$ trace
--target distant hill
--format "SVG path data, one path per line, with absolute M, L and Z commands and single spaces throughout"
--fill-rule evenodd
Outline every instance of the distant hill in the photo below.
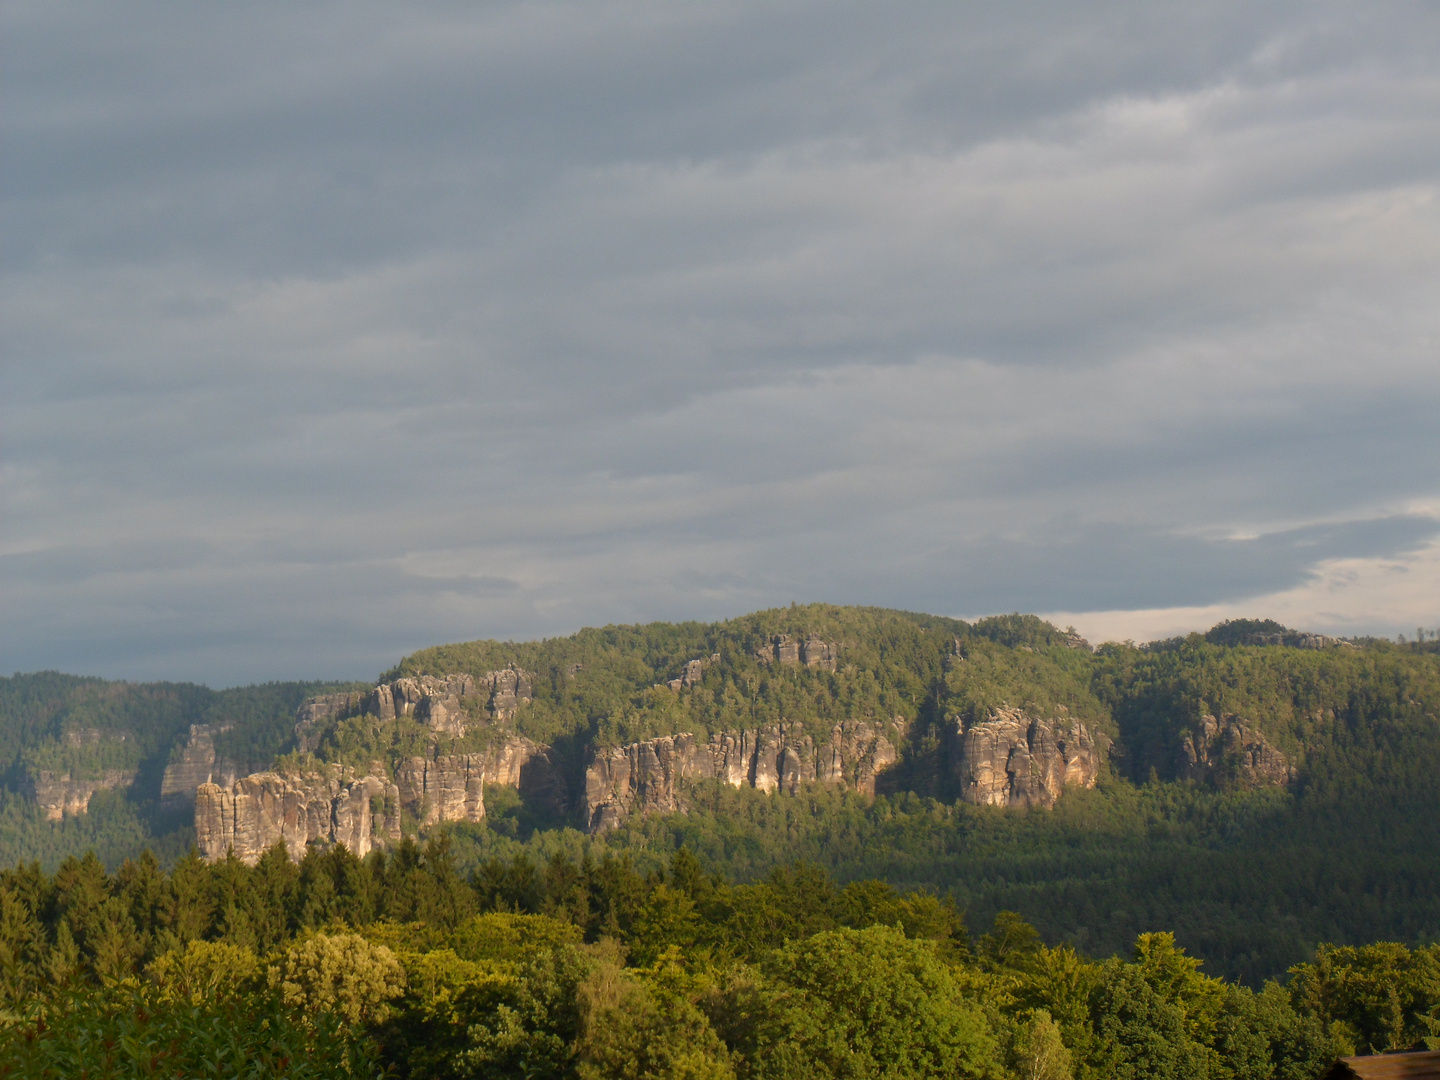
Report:
M 717 873 L 743 880 L 798 858 L 821 863 L 843 881 L 867 875 L 950 893 L 983 925 L 1002 909 L 1019 911 L 1047 936 L 1102 955 L 1126 947 L 1138 931 L 1169 928 L 1217 970 L 1253 980 L 1283 970 L 1323 941 L 1428 940 L 1440 934 L 1440 655 L 1426 646 L 1343 642 L 1254 619 L 1147 646 L 1090 646 L 1073 633 L 1021 614 L 970 622 L 882 609 L 798 604 L 721 622 L 611 626 L 538 642 L 481 641 L 430 648 L 405 658 L 373 685 L 277 684 L 219 692 L 182 684 L 124 684 L 45 673 L 0 680 L 5 792 L 0 812 L 0 860 L 57 860 L 93 846 L 111 865 L 149 845 L 170 859 L 194 839 L 212 859 L 231 849 L 248 861 L 279 839 L 298 857 L 308 844 L 344 843 L 360 853 L 446 826 L 463 867 L 500 857 L 623 850 L 659 866 L 682 841 Z

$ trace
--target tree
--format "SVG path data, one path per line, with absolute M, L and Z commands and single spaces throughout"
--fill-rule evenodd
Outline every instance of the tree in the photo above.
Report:
M 762 1018 L 755 1065 L 761 1076 L 786 1077 L 800 1075 L 811 1068 L 823 1074 L 896 1079 L 938 1076 L 992 1076 L 998 1055 L 996 1043 L 979 1008 L 963 999 L 958 984 L 937 957 L 932 943 L 907 939 L 899 929 L 877 926 L 862 930 L 842 929 L 820 933 L 776 951 L 763 970 L 777 992 L 772 995 L 773 1018 Z
M 198 1004 L 247 993 L 260 970 L 259 960 L 251 950 L 219 942 L 190 941 L 184 948 L 165 953 L 150 964 L 146 971 L 166 1000 L 187 1001 Z
M 406 982 L 404 970 L 393 952 L 383 945 L 374 945 L 354 933 L 329 934 L 318 933 L 287 948 L 278 962 L 269 969 L 268 980 L 271 987 L 279 990 L 286 1005 L 302 1013 L 331 1010 L 353 1025 L 383 1021 L 389 1014 L 389 1003 L 404 992 Z
M 1063 1042 L 1059 1028 L 1045 1009 L 1035 1011 L 1029 1021 L 1020 1031 L 1016 1041 L 1017 1070 L 1021 1080 L 1072 1080 L 1071 1056 Z

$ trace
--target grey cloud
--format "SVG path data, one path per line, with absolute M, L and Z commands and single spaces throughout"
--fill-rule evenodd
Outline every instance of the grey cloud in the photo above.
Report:
M 452 638 L 566 632 L 584 623 L 725 615 L 789 599 L 858 600 L 966 614 L 1204 603 L 1288 588 L 1332 557 L 1400 557 L 1434 536 L 1440 404 L 1440 127 L 1433 5 L 1211 2 L 1171 10 L 1144 4 L 672 4 L 651 3 L 213 6 L 8 4 L 4 12 L 0 184 L 0 390 L 0 655 L 6 665 L 230 681 L 291 675 L 372 675 L 405 650 Z

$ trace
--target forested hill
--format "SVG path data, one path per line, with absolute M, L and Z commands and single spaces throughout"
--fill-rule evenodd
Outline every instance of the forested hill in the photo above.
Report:
M 1231 622 L 1181 640 L 1091 647 L 1072 633 L 1021 614 L 966 622 L 890 610 L 809 605 L 761 612 L 724 622 L 607 627 L 533 643 L 478 641 L 413 653 L 371 686 L 276 685 L 216 693 L 195 686 L 114 684 L 47 674 L 0 680 L 7 792 L 0 816 L 0 860 L 40 859 L 48 869 L 93 846 L 111 867 L 150 844 L 168 865 L 194 837 L 161 792 L 163 776 L 181 776 L 201 726 L 210 760 L 238 769 L 343 770 L 383 785 L 402 781 L 406 761 L 472 761 L 512 744 L 542 755 L 554 774 L 543 790 L 486 781 L 483 810 L 445 824 L 459 872 L 559 857 L 577 864 L 624 852 L 641 872 L 666 865 L 682 844 L 724 881 L 754 881 L 797 860 L 820 865 L 842 883 L 869 877 L 950 896 L 981 927 L 1003 909 L 1022 913 L 1049 943 L 1068 942 L 1095 956 L 1125 952 L 1140 932 L 1169 930 L 1212 971 L 1256 983 L 1310 956 L 1317 944 L 1396 940 L 1419 946 L 1440 937 L 1440 658 L 1433 643 L 1339 642 L 1265 622 Z M 34 794 L 58 777 L 90 791 L 87 811 L 44 821 Z M 636 770 L 660 753 L 679 755 L 684 735 L 690 779 L 672 762 L 665 782 L 636 786 Z M 438 834 L 441 824 L 393 807 L 396 830 Z M 445 684 L 413 710 L 395 695 Z
M 267 767 L 277 755 L 293 746 L 296 708 L 311 695 L 349 687 L 333 683 L 275 683 L 218 691 L 190 683 L 133 683 L 44 672 L 0 678 L 0 866 L 35 859 L 52 868 L 63 858 L 93 850 L 112 867 L 150 846 L 170 861 L 187 851 L 194 839 L 190 802 L 161 800 L 164 771 L 178 755 L 192 725 L 213 726 L 218 752 L 245 769 Z

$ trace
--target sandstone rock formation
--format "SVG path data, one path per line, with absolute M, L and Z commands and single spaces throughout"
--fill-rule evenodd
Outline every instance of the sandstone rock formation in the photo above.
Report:
M 771 642 L 754 653 L 755 659 L 765 664 L 776 663 L 795 666 L 801 665 L 831 671 L 836 671 L 839 645 L 825 642 L 810 634 L 804 642 L 796 642 L 787 635 L 776 635 Z
M 664 685 L 670 689 L 676 691 L 700 684 L 703 679 L 704 668 L 707 661 L 700 659 L 693 659 L 686 662 L 679 677 L 667 681 Z M 719 661 L 719 653 L 711 655 L 708 662 L 713 664 Z
M 90 799 L 96 791 L 129 786 L 136 776 L 136 770 L 105 769 L 92 778 L 74 778 L 70 773 L 39 769 L 25 775 L 22 783 L 23 793 L 43 808 L 47 820 L 60 822 L 66 815 L 73 816 L 87 812 Z
M 991 711 L 984 721 L 955 729 L 952 747 L 952 768 L 963 799 L 974 804 L 1012 807 L 1053 806 L 1066 786 L 1094 787 L 1101 758 L 1094 738 L 1084 724 L 1064 716 L 1045 719 L 1029 716 L 1021 709 L 999 708 Z
M 408 758 L 395 768 L 402 808 L 414 815 L 421 828 L 452 821 L 479 822 L 484 816 L 483 789 L 488 786 L 512 787 L 561 812 L 568 808 L 562 784 L 546 748 L 518 735 L 495 739 L 482 753 Z
M 546 749 L 518 735 L 495 739 L 485 751 L 476 754 L 416 756 L 396 765 L 394 783 L 385 777 L 384 763 L 372 763 L 369 774 L 358 779 L 339 765 L 302 773 L 261 772 L 224 783 L 202 783 L 196 791 L 195 820 L 198 847 L 207 859 L 217 860 L 232 846 L 238 858 L 251 863 L 278 840 L 284 841 L 293 858 L 301 858 L 308 843 L 345 844 L 358 857 L 401 838 L 402 809 L 423 829 L 446 822 L 477 822 L 485 818 L 484 787 L 493 784 L 518 788 L 562 810 L 566 805 L 563 789 Z
M 586 772 L 587 827 L 591 833 L 603 832 L 619 824 L 624 817 L 637 808 L 650 812 L 681 810 L 678 794 L 679 781 L 684 777 L 703 775 L 709 762 L 692 734 L 681 734 L 608 749 L 598 753 Z
M 396 782 L 401 805 L 415 815 L 420 827 L 425 828 L 447 821 L 477 822 L 484 819 L 484 763 L 480 755 L 449 755 L 430 759 L 415 757 L 401 762 L 396 769 Z
M 190 726 L 188 738 L 180 750 L 180 758 L 169 763 L 163 773 L 160 793 L 163 801 L 173 804 L 193 802 L 198 786 L 207 783 L 216 783 L 225 788 L 234 784 L 238 772 L 235 762 L 216 757 L 214 736 L 230 729 L 230 725 L 210 725 L 199 724 Z
M 835 725 L 820 747 L 800 724 L 779 724 L 760 729 L 718 733 L 702 744 L 693 734 L 684 733 L 598 751 L 586 772 L 585 802 L 587 826 L 593 834 L 612 828 L 633 811 L 662 812 L 681 810 L 680 781 L 687 779 L 717 778 L 734 786 L 750 786 L 769 793 L 779 789 L 793 794 L 802 783 L 820 781 L 874 795 L 876 775 L 898 758 L 895 747 L 879 722 L 847 721 Z
M 1285 632 L 1256 632 L 1246 636 L 1245 643 L 1255 645 L 1284 645 L 1300 649 L 1358 648 L 1353 643 L 1325 635 L 1298 631 Z
M 308 843 L 343 844 L 359 857 L 400 837 L 400 796 L 398 787 L 379 776 L 355 777 L 336 765 L 319 771 L 294 774 L 263 772 L 240 778 L 228 787 L 206 782 L 196 792 L 195 825 L 199 850 L 208 861 L 222 860 L 229 851 L 251 866 L 267 848 L 282 840 L 292 859 L 302 858 Z
M 462 737 L 466 732 L 471 712 L 483 710 L 494 722 L 510 720 L 519 706 L 532 700 L 532 675 L 513 666 L 488 673 L 479 680 L 467 674 L 405 677 L 377 685 L 368 693 L 339 693 L 311 698 L 299 707 L 295 729 L 298 748 L 303 752 L 317 750 L 325 731 L 338 720 L 367 713 L 385 721 L 408 715 L 425 723 L 435 733 Z
M 1209 714 L 1202 716 L 1198 728 L 1182 739 L 1179 766 L 1182 777 L 1198 781 L 1211 780 L 1223 785 L 1236 783 L 1249 787 L 1288 784 L 1293 778 L 1293 770 L 1286 756 L 1270 744 L 1259 731 L 1243 719 L 1233 714 L 1225 714 L 1219 719 Z
M 317 749 L 325 731 L 337 720 L 354 714 L 359 711 L 366 695 L 346 692 L 316 696 L 307 700 L 298 707 L 295 730 L 298 747 L 303 752 L 311 752 Z

